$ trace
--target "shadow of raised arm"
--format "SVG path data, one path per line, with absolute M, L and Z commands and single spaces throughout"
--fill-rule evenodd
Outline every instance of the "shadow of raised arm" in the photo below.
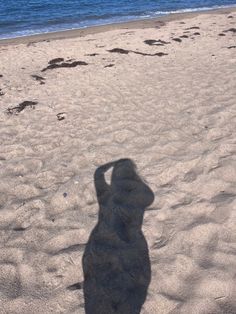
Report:
M 104 198 L 105 200 L 108 196 L 110 192 L 110 185 L 108 185 L 105 179 L 105 172 L 109 170 L 114 164 L 114 162 L 110 162 L 110 163 L 105 164 L 97 168 L 94 175 L 94 181 L 98 203 L 100 204 L 104 202 Z

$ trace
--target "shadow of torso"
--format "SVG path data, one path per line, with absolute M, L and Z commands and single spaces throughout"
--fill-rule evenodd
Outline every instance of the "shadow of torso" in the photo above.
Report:
M 83 258 L 85 310 L 87 314 L 111 314 L 115 313 L 130 314 L 139 314 L 142 306 L 145 301 L 151 277 L 151 270 L 147 243 L 141 229 L 145 207 L 149 206 L 154 201 L 154 196 L 151 190 L 140 178 L 136 173 L 134 163 L 128 159 L 124 159 L 99 167 L 95 173 L 95 185 L 100 208 L 98 222 L 91 234 L 85 250 Z M 105 181 L 104 173 L 113 166 L 112 181 L 110 186 Z

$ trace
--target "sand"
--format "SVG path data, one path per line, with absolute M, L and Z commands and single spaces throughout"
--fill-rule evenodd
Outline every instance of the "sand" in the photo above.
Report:
M 136 163 L 138 171 L 155 194 L 155 201 L 145 211 L 142 229 L 148 246 L 151 265 L 151 280 L 141 314 L 217 314 L 236 313 L 236 93 L 236 11 L 231 9 L 197 14 L 187 14 L 159 20 L 142 21 L 83 31 L 36 36 L 0 42 L 0 230 L 1 234 L 0 275 L 0 313 L 15 314 L 84 313 L 82 257 L 90 234 L 97 222 L 98 206 L 93 179 L 94 172 L 101 164 L 122 158 L 131 158 Z

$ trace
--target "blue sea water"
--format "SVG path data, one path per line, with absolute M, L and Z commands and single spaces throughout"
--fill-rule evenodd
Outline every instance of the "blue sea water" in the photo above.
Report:
M 217 8 L 232 6 L 236 6 L 236 0 L 132 0 L 42 0 L 0 0 L 0 39 L 24 36 L 34 34 L 51 32 L 63 30 L 88 27 L 89 26 L 109 24 L 110 23 L 141 19 L 165 15 L 170 13 L 181 12 L 187 12 Z

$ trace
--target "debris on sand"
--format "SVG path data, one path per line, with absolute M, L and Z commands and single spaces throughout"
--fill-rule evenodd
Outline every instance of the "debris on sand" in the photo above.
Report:
M 225 33 L 228 32 L 236 33 L 236 28 L 231 28 L 227 30 L 222 31 Z
M 170 42 L 167 42 L 163 40 L 158 39 L 160 40 L 147 39 L 149 40 L 145 40 L 144 43 L 153 46 L 151 45 L 160 46 L 164 46 L 166 44 L 170 44 Z
M 35 80 L 40 82 L 41 85 L 45 84 L 44 80 L 45 82 L 45 78 L 38 75 L 31 75 L 31 77 L 35 79 Z
M 10 115 L 15 114 L 15 115 L 19 114 L 22 111 L 27 107 L 29 107 L 33 109 L 35 109 L 35 105 L 39 104 L 37 103 L 39 102 L 31 101 L 25 101 L 21 103 L 18 106 L 10 108 L 7 109 L 7 114 L 12 114 Z
M 177 42 L 181 42 L 183 41 L 179 38 L 174 38 L 172 40 Z
M 186 30 L 200 29 L 200 27 L 194 26 L 192 27 L 186 28 Z
M 55 58 L 51 60 L 47 63 L 51 64 L 55 64 L 61 62 L 65 61 L 64 60 L 64 58 Z
M 92 54 L 87 54 L 84 56 L 91 56 L 91 57 L 99 55 L 98 53 L 90 53 Z
M 115 48 L 111 50 L 108 50 L 109 52 L 114 53 L 118 53 L 125 54 L 132 53 L 144 56 L 157 56 L 162 57 L 160 56 L 168 55 L 168 54 L 161 52 L 155 53 L 153 54 L 145 53 L 137 51 L 130 50 L 126 50 L 119 48 Z
M 77 290 L 79 290 L 83 288 L 83 284 L 78 282 L 79 283 L 76 283 L 72 285 L 67 287 L 67 289 L 72 291 Z
M 65 114 L 67 113 L 63 112 L 60 112 L 62 113 L 59 113 L 56 115 L 58 120 L 60 121 L 65 119 Z
M 114 53 L 127 54 L 131 51 L 123 49 L 119 48 L 113 48 L 115 49 L 107 50 L 112 53 Z
M 88 65 L 88 63 L 83 61 L 72 61 L 70 60 L 63 62 L 65 60 L 62 58 L 58 58 L 50 61 L 49 62 L 47 67 L 41 70 L 41 72 L 45 72 L 46 70 L 60 68 L 71 68 L 75 67 L 79 65 Z
M 106 67 L 104 68 L 112 67 L 116 64 L 109 64 L 103 67 Z

